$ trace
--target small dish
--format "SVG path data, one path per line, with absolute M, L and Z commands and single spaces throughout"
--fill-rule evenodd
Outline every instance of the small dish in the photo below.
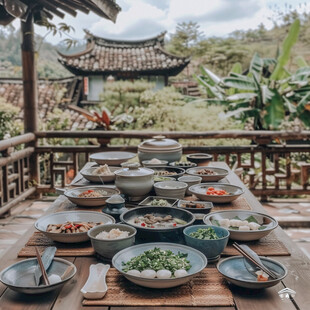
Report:
M 114 171 L 121 169 L 118 167 L 109 167 L 109 168 L 112 173 L 112 174 L 107 175 L 93 174 L 93 173 L 99 166 L 96 165 L 82 170 L 80 172 L 83 177 L 87 180 L 94 183 L 112 182 L 115 180 L 116 176 L 114 173 Z
M 196 153 L 192 154 L 188 154 L 186 157 L 187 160 L 191 162 L 195 163 L 199 166 L 207 166 L 212 161 L 213 157 L 212 155 L 205 153 Z
M 160 205 L 153 204 L 151 203 L 155 200 L 164 200 L 168 203 L 163 207 L 171 207 L 175 205 L 177 203 L 178 199 L 170 198 L 172 197 L 154 196 L 150 196 L 146 198 L 137 205 L 142 206 L 162 206 Z
M 189 191 L 200 199 L 206 201 L 210 201 L 214 203 L 227 203 L 231 202 L 236 199 L 245 192 L 244 191 L 241 187 L 239 187 L 234 185 L 221 183 L 202 183 L 200 184 L 194 185 L 189 188 Z M 224 190 L 230 194 L 224 195 L 208 195 L 207 193 L 207 189 L 211 187 L 221 190 Z
M 57 289 L 62 286 L 68 281 L 75 275 L 77 270 L 74 264 L 66 260 L 59 258 L 54 258 L 47 272 L 47 276 L 55 275 L 61 277 L 66 274 L 64 278 L 60 281 L 56 283 L 48 285 L 42 285 L 36 286 L 35 281 L 34 272 L 37 266 L 37 258 L 31 258 L 24 260 L 20 261 L 8 267 L 1 272 L 0 276 L 0 280 L 3 284 L 7 286 L 13 290 L 21 293 L 30 294 L 40 294 L 50 292 Z M 69 266 L 71 269 L 69 273 L 65 273 Z
M 243 287 L 249 289 L 261 289 L 271 287 L 277 284 L 286 277 L 288 272 L 286 267 L 282 264 L 272 259 L 260 256 L 261 260 L 266 267 L 280 276 L 276 279 L 270 279 L 267 281 L 257 281 L 254 275 L 247 270 L 244 263 L 244 256 L 235 256 L 233 257 L 225 258 L 218 263 L 217 266 L 218 271 L 222 274 L 227 281 L 237 286 Z
M 94 207 L 101 206 L 105 205 L 107 199 L 113 195 L 118 194 L 120 193 L 118 189 L 106 186 L 89 186 L 85 187 L 81 187 L 75 188 L 65 191 L 64 195 L 73 203 L 74 203 L 79 206 L 88 207 Z M 79 197 L 79 195 L 88 191 L 93 191 L 97 192 L 102 195 L 98 197 Z
M 157 160 L 152 159 L 150 160 L 146 160 L 142 161 L 142 165 L 145 167 L 151 167 L 155 166 L 159 167 L 163 166 L 163 167 L 168 165 L 168 161 L 167 160 L 163 160 L 155 159 Z
M 177 205 L 178 207 L 186 210 L 194 214 L 203 214 L 203 216 L 206 214 L 210 213 L 213 207 L 213 203 L 212 202 L 202 201 L 195 201 L 183 200 L 179 200 Z M 187 207 L 183 206 L 181 206 L 185 204 L 189 205 Z M 199 207 L 193 206 L 196 205 L 197 205 L 198 203 Z
M 90 159 L 96 162 L 97 164 L 102 165 L 106 164 L 111 165 L 120 165 L 120 164 L 129 160 L 135 157 L 136 155 L 135 153 L 118 151 L 112 151 L 110 152 L 103 152 L 95 153 L 90 155 Z
M 189 187 L 196 184 L 200 184 L 202 180 L 202 177 L 198 176 L 185 175 L 179 178 L 178 177 L 178 181 L 186 183 L 188 186 L 186 190 L 186 195 L 189 196 L 192 194 L 189 191 Z
M 154 166 L 149 168 L 154 171 L 154 177 L 158 176 L 171 177 L 175 179 L 177 179 L 185 174 L 185 169 L 180 168 L 176 167 L 166 166 L 160 167 L 162 166 Z
M 227 176 L 229 174 L 228 170 L 220 168 L 208 166 L 200 166 L 198 167 L 190 168 L 186 170 L 186 173 L 193 176 L 197 176 L 201 177 L 203 182 L 215 182 L 220 180 Z
M 94 264 L 90 265 L 89 272 L 89 276 L 85 284 L 80 291 L 83 294 L 84 298 L 91 299 L 100 299 L 104 297 L 108 289 L 106 282 L 106 275 L 109 269 L 110 269 L 110 265 L 106 264 L 98 263 L 99 264 Z
M 181 169 L 186 169 L 194 167 L 198 166 L 196 165 L 198 164 L 188 161 L 175 161 L 177 162 L 173 162 L 169 163 L 169 166 L 183 168 Z

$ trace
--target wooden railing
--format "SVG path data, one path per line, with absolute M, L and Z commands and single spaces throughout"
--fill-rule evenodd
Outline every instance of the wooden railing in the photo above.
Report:
M 0 215 L 5 213 L 13 206 L 24 199 L 28 197 L 36 191 L 36 187 L 32 183 L 30 179 L 30 157 L 35 153 L 35 148 L 27 145 L 23 147 L 23 149 L 18 150 L 18 148 L 25 144 L 35 141 L 35 135 L 31 133 L 26 134 L 9 139 L 0 141 L 0 155 L 1 153 L 0 162 Z
M 0 215 L 6 212 L 19 201 L 34 193 L 52 192 L 58 186 L 62 187 L 69 183 L 79 170 L 89 159 L 89 155 L 95 152 L 113 150 L 124 150 L 136 152 L 139 141 L 146 139 L 159 134 L 178 140 L 184 145 L 183 154 L 202 152 L 213 154 L 214 160 L 225 161 L 229 166 L 237 171 L 243 181 L 255 195 L 265 198 L 272 195 L 309 195 L 310 191 L 309 179 L 310 173 L 310 131 L 294 132 L 250 131 L 191 132 L 150 132 L 122 131 L 118 132 L 98 131 L 85 131 L 59 132 L 38 132 L 34 134 L 30 133 L 6 140 L 0 141 Z M 248 140 L 248 145 L 232 146 L 208 146 L 210 139 L 244 139 Z M 48 145 L 49 139 L 64 139 L 70 138 L 76 141 L 82 138 L 89 139 L 89 145 Z M 40 176 L 38 180 L 38 173 L 33 173 L 32 167 L 36 166 L 35 160 L 40 157 Z M 109 139 L 118 139 L 119 145 L 104 145 Z M 91 145 L 95 137 L 104 144 Z M 23 145 L 23 149 L 18 150 L 19 145 Z

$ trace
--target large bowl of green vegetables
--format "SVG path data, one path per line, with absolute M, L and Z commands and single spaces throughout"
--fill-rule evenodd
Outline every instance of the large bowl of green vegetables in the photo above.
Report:
M 207 264 L 207 260 L 204 254 L 199 251 L 187 246 L 171 243 L 163 243 L 159 242 L 155 243 L 142 244 L 130 247 L 123 250 L 114 255 L 112 262 L 113 266 L 125 277 L 130 281 L 138 285 L 146 287 L 160 289 L 169 288 L 181 285 L 189 281 L 205 268 Z
M 206 256 L 209 261 L 214 261 L 219 259 L 220 255 L 224 250 L 228 242 L 230 234 L 228 230 L 224 228 L 216 226 L 202 225 L 194 225 L 184 229 L 183 234 L 184 232 L 185 241 L 187 245 L 192 247 L 202 252 Z

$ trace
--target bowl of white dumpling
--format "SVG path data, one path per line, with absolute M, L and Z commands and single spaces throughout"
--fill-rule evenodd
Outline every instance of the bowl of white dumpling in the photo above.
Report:
M 230 239 L 234 240 L 243 241 L 248 241 L 257 240 L 268 235 L 268 234 L 278 226 L 278 222 L 272 217 L 265 214 L 252 211 L 238 210 L 233 211 L 221 211 L 206 215 L 203 220 L 204 224 L 219 226 L 228 229 L 230 233 Z
M 148 243 L 132 246 L 121 251 L 115 254 L 112 260 L 113 266 L 125 277 L 130 281 L 138 285 L 146 287 L 159 289 L 175 287 L 183 284 L 189 281 L 204 269 L 207 264 L 207 259 L 204 254 L 197 250 L 188 246 L 173 243 L 158 242 L 154 243 Z

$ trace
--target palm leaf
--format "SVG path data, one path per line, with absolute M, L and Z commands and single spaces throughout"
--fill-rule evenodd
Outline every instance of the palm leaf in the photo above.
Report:
M 254 75 L 255 75 L 257 80 L 260 81 L 261 75 L 263 69 L 263 65 L 264 65 L 263 59 L 261 59 L 257 53 L 255 53 L 251 61 L 250 68 L 249 67 L 249 72 L 250 72 Z

